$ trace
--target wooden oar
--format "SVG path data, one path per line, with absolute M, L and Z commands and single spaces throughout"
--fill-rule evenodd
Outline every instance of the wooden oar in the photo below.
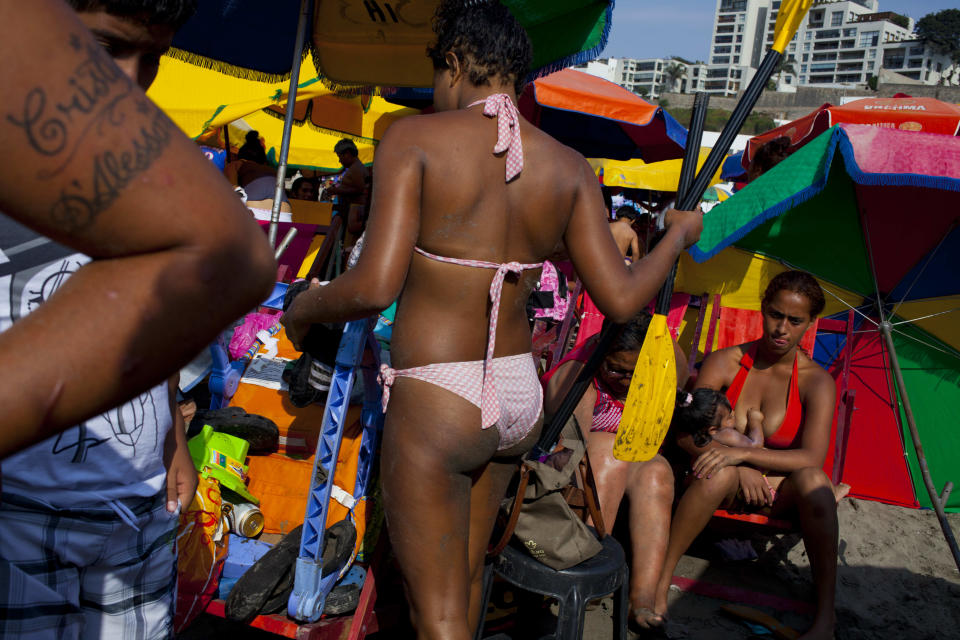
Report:
M 668 310 L 676 272 L 676 262 L 658 296 L 657 312 L 650 324 L 632 380 L 613 451 L 616 458 L 628 461 L 644 461 L 655 455 L 669 427 L 674 409 L 676 377 L 672 344 L 664 317 L 662 321 L 656 319 Z M 774 42 L 730 117 L 710 154 L 688 190 L 682 193 L 679 187 L 676 209 L 691 210 L 696 206 L 750 112 L 755 105 L 766 84 L 782 57 L 783 53 L 814 0 L 784 0 L 779 9 L 774 34 Z M 691 152 L 691 135 L 689 135 L 684 161 L 684 169 L 692 151 L 694 159 L 699 150 L 699 140 Z M 694 130 L 694 113 L 691 117 L 691 134 L 698 135 Z M 672 364 L 663 364 L 662 358 L 669 358 Z M 671 379 L 674 386 L 668 389 Z

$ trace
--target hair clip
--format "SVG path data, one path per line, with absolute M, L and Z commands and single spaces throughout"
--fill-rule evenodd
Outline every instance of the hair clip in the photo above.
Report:
M 690 392 L 680 391 L 678 395 L 679 395 L 679 406 L 684 407 L 688 407 L 692 402 L 693 396 Z

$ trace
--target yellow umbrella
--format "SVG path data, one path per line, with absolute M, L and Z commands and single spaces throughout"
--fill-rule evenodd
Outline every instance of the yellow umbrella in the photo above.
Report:
M 229 125 L 231 141 L 242 141 L 246 131 L 256 129 L 265 141 L 268 158 L 277 163 L 282 137 L 288 85 L 284 82 L 273 83 L 242 79 L 193 65 L 165 56 L 149 96 L 191 137 L 206 141 L 216 137 L 220 128 Z M 375 145 L 393 121 L 419 111 L 392 104 L 376 96 L 337 96 L 316 79 L 312 64 L 301 65 L 290 144 L 289 165 L 336 171 L 340 166 L 333 149 L 338 139 L 351 138 L 357 145 L 361 162 L 372 163 Z
M 587 159 L 597 175 L 602 178 L 603 186 L 656 190 L 654 191 L 677 192 L 682 159 L 667 160 L 648 164 L 638 159 L 623 161 L 604 159 Z M 710 148 L 702 148 L 698 158 L 698 171 L 710 153 Z M 721 182 L 719 168 L 709 183 L 712 185 Z

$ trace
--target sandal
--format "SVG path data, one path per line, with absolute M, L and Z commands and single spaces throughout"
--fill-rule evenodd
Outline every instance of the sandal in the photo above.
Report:
M 648 607 L 641 607 L 636 609 L 630 608 L 628 615 L 628 630 L 643 637 L 667 637 L 665 627 L 667 619 L 664 614 L 658 614 Z M 642 618 L 647 626 L 642 626 L 637 620 L 638 616 Z

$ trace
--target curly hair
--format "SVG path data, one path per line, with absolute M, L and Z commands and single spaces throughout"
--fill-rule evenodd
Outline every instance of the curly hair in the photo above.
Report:
M 697 447 L 705 447 L 712 439 L 708 429 L 718 426 L 716 418 L 718 407 L 723 406 L 732 411 L 730 403 L 725 394 L 717 390 L 706 388 L 700 388 L 689 394 L 678 392 L 677 397 L 677 405 L 675 409 L 671 427 L 679 433 L 688 433 L 692 435 L 694 443 Z
M 811 319 L 818 316 L 823 310 L 825 306 L 825 300 L 823 291 L 816 279 L 810 274 L 804 271 L 791 270 L 780 273 L 771 280 L 766 289 L 761 302 L 764 306 L 772 302 L 777 293 L 782 290 L 786 290 L 805 296 L 810 304 L 810 315 Z
M 433 29 L 437 40 L 427 48 L 427 55 L 432 61 L 435 71 L 448 68 L 445 58 L 447 52 L 456 54 L 468 79 L 476 86 L 489 84 L 491 76 L 495 76 L 506 82 L 513 82 L 518 95 L 522 92 L 532 59 L 532 45 L 525 30 L 505 6 L 496 0 L 442 0 L 436 11 L 433 22 Z
M 68 4 L 77 12 L 93 12 L 102 10 L 111 15 L 139 20 L 151 25 L 166 25 L 179 29 L 196 11 L 199 0 L 66 0 Z

